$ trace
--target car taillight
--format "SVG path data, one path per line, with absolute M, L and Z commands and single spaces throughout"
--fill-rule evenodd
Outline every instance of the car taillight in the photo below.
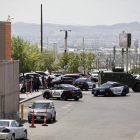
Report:
M 85 82 L 80 83 L 83 84 L 85 84 Z
M 72 91 L 70 91 L 70 93 L 75 93 Z
M 10 132 L 10 130 L 9 129 L 5 129 L 1 132 L 6 133 Z
M 72 84 L 75 84 L 73 81 Z

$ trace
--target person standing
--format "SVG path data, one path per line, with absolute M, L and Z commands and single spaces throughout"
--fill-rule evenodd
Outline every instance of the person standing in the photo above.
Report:
M 38 93 L 39 90 L 39 83 L 40 85 L 39 77 L 36 78 L 37 82 L 37 83 L 36 87 Z
M 37 90 L 37 79 L 35 75 L 34 77 L 34 85 L 33 87 L 36 93 Z
M 51 79 L 49 75 L 48 80 L 48 88 L 52 87 L 50 85 Z

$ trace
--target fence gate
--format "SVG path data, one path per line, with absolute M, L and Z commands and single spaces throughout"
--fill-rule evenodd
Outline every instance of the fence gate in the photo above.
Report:
M 1 98 L 1 119 L 5 118 L 5 95 L 2 95 Z

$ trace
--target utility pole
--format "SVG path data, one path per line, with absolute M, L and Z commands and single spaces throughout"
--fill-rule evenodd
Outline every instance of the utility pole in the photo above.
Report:
M 41 53 L 43 50 L 43 44 L 42 41 L 43 43 L 43 39 L 42 26 L 42 3 L 41 6 Z
M 60 30 L 60 32 L 63 31 L 65 32 L 65 39 L 64 37 L 65 41 L 65 48 L 64 52 L 67 53 L 67 43 L 68 31 L 72 32 L 70 31 L 72 30 Z
M 83 38 L 83 53 L 84 51 L 84 36 Z
M 110 55 L 110 71 L 111 69 L 111 53 Z

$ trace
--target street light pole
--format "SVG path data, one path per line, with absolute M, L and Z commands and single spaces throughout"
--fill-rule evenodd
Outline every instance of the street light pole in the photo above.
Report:
M 60 32 L 63 31 L 65 32 L 65 39 L 64 37 L 65 41 L 65 48 L 64 52 L 67 53 L 67 43 L 68 31 L 72 32 L 70 31 L 72 30 L 60 30 Z

